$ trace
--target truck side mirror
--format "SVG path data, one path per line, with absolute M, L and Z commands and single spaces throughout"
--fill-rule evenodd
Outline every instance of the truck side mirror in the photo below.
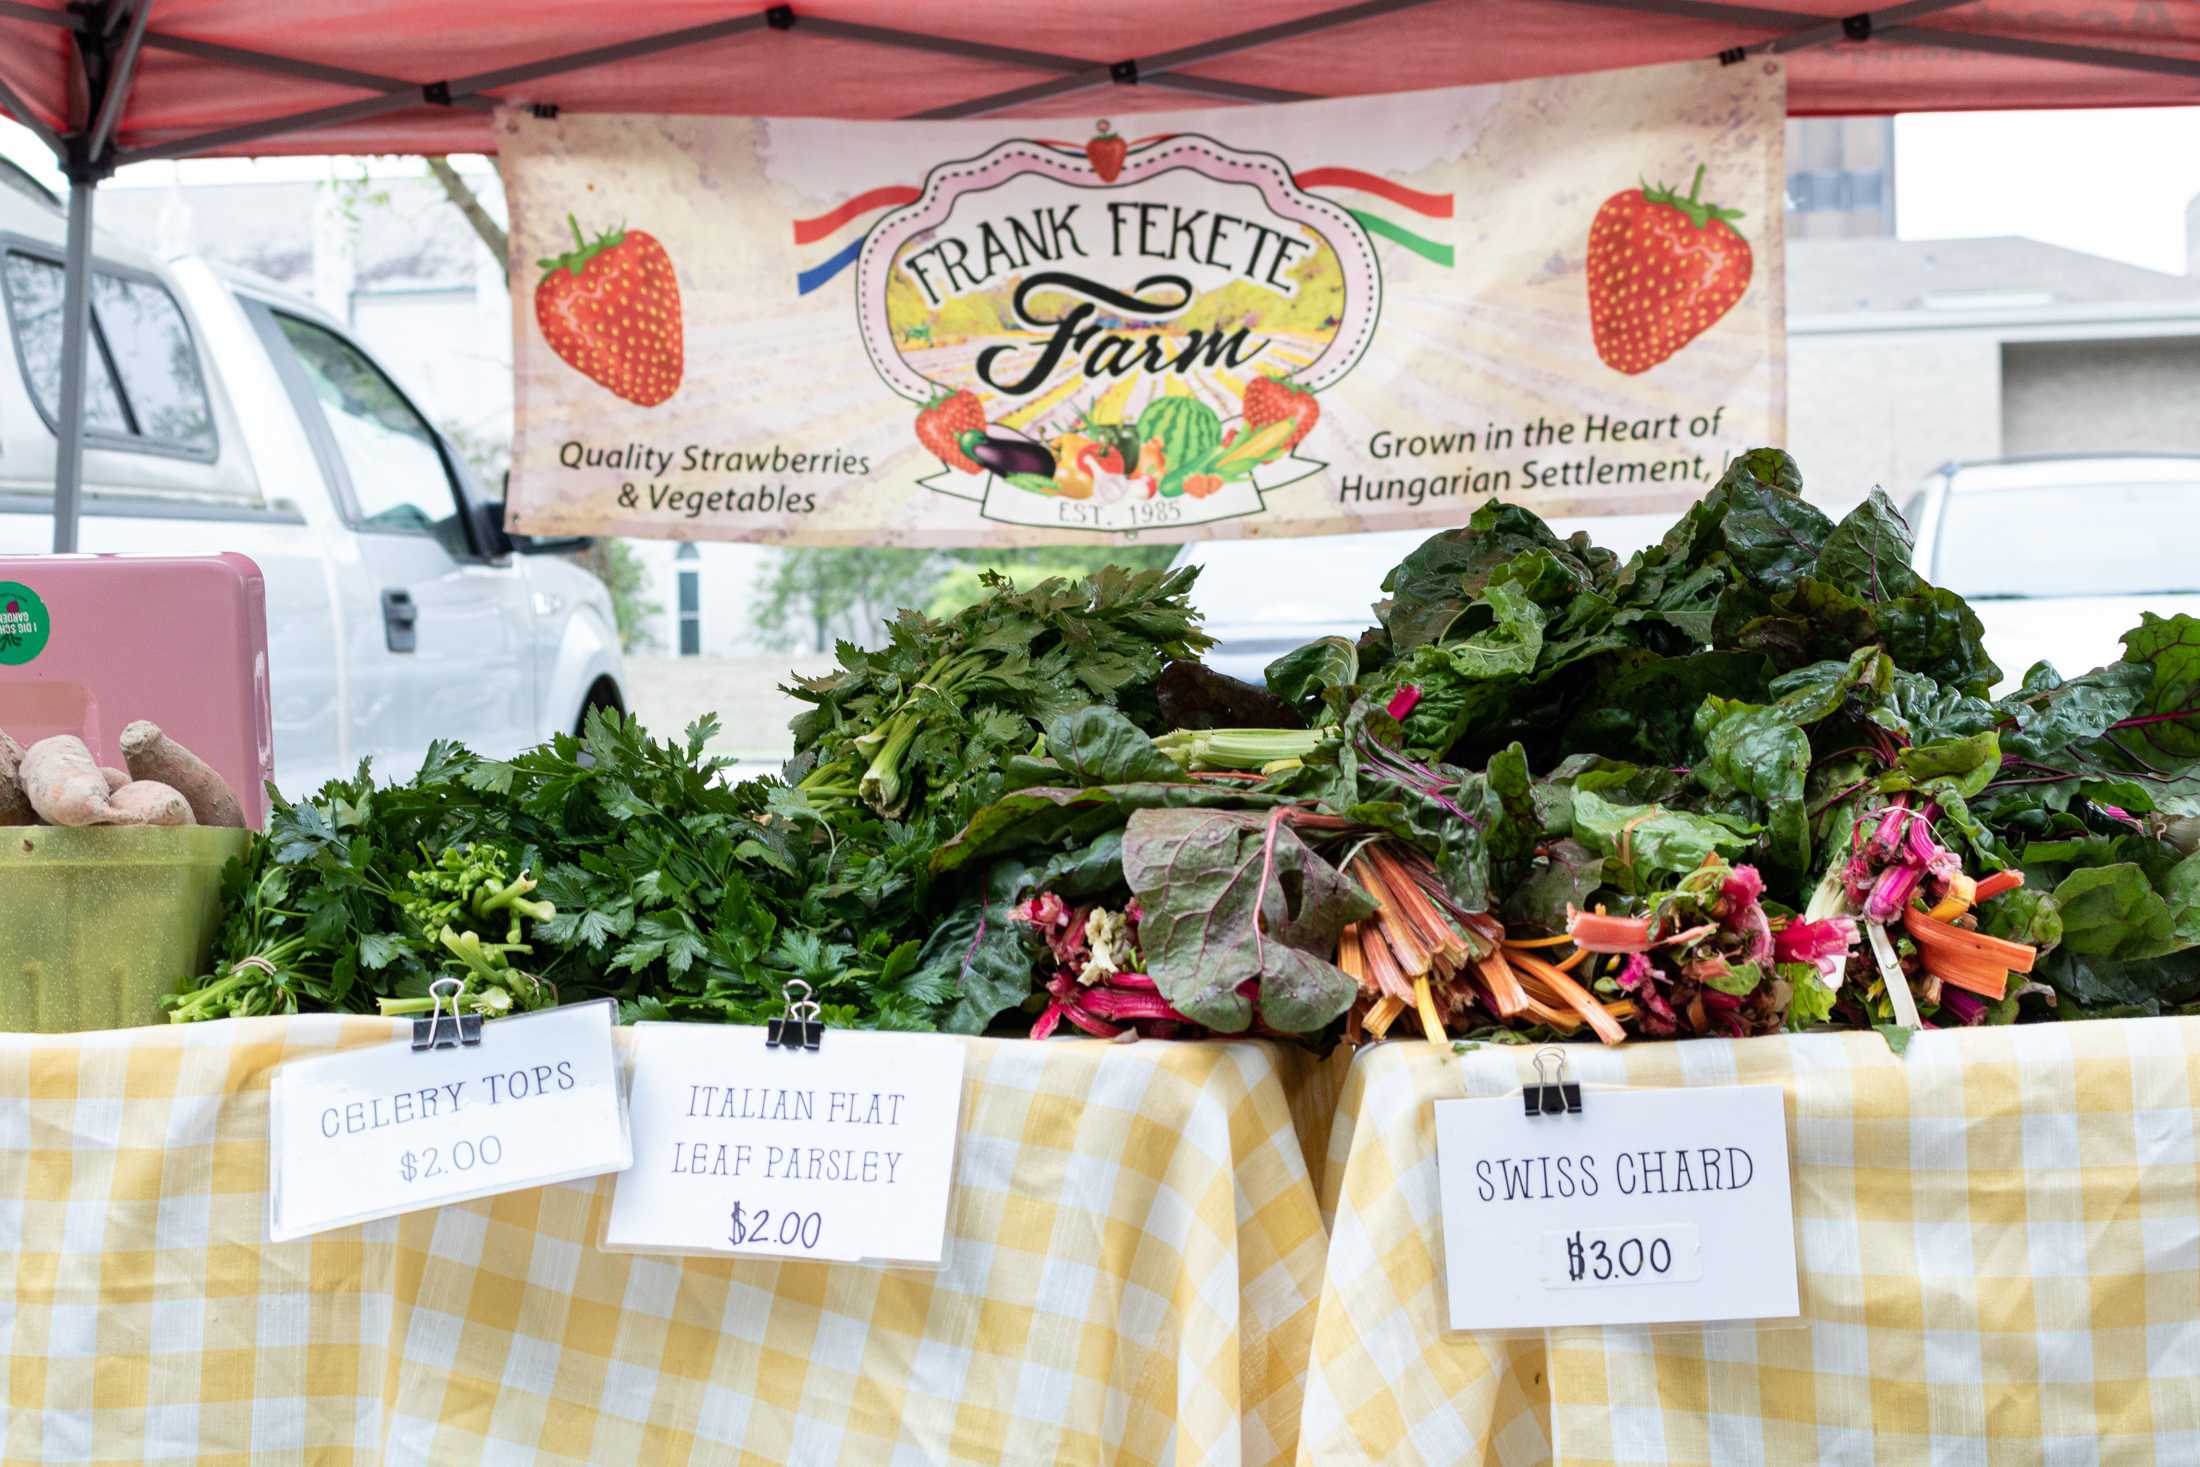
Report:
M 576 554 L 587 550 L 594 542 L 594 536 L 538 537 L 510 532 L 505 527 L 506 503 L 500 499 L 483 505 L 484 515 L 493 539 L 500 542 L 505 552 L 525 555 L 546 554 Z

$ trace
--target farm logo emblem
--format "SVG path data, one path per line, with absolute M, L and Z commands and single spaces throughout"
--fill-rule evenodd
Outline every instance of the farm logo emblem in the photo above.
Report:
M 51 618 L 42 600 L 25 584 L 0 580 L 0 665 L 22 665 L 36 658 L 46 647 L 52 631 Z
M 1293 171 L 1279 158 L 1190 133 L 1126 138 L 1102 121 L 1088 140 L 1012 139 L 976 157 L 934 165 L 921 185 L 873 188 L 793 227 L 796 244 L 840 246 L 797 277 L 803 295 L 852 269 L 862 342 L 881 379 L 915 407 L 913 436 L 942 466 L 923 485 L 977 503 L 984 518 L 1052 528 L 1131 531 L 1260 513 L 1264 494 L 1320 472 L 1324 463 L 1295 454 L 1321 420 L 1320 393 L 1347 374 L 1369 345 L 1380 314 L 1382 279 L 1371 237 L 1378 234 L 1445 268 L 1452 249 L 1378 211 L 1381 205 L 1446 221 L 1453 202 L 1350 167 Z M 1373 208 L 1346 207 L 1317 190 L 1368 196 Z

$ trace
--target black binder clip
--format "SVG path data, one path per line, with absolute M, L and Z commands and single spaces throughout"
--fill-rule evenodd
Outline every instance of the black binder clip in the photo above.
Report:
M 1580 1084 L 1567 1079 L 1567 1061 L 1563 1050 L 1548 1046 L 1533 1057 L 1537 1081 L 1523 1088 L 1524 1113 L 1528 1116 L 1578 1114 L 1583 1110 Z
M 415 1052 L 466 1046 L 479 1046 L 482 1038 L 482 1017 L 478 1014 L 460 1012 L 459 1001 L 464 989 L 463 980 L 445 975 L 436 979 L 429 985 L 434 1007 L 429 1017 L 414 1019 L 411 1046 Z
M 781 1017 L 770 1019 L 767 1024 L 767 1047 L 815 1051 L 820 1049 L 824 1025 L 819 1021 L 820 1007 L 812 998 L 810 986 L 802 979 L 790 979 L 783 988 L 787 1012 Z

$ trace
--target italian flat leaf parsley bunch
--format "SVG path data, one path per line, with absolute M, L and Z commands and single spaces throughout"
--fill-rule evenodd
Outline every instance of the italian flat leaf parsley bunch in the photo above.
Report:
M 860 840 L 831 837 L 807 803 L 774 781 L 731 782 L 728 760 L 707 754 L 716 720 L 692 724 L 681 741 L 652 742 L 632 719 L 597 709 L 580 736 L 563 735 L 509 761 L 485 760 L 454 744 L 434 744 L 420 772 L 400 785 L 376 786 L 368 766 L 299 802 L 277 799 L 268 832 L 225 874 L 225 915 L 212 968 L 167 1001 L 176 1021 L 311 1010 L 412 1012 L 444 974 L 467 979 L 465 1001 L 488 1012 L 613 996 L 625 1017 L 758 1022 L 781 1011 L 784 982 L 801 977 L 818 994 L 830 1023 L 928 1029 L 948 996 L 938 980 L 911 981 L 918 944 L 896 935 L 912 927 L 926 847 L 875 821 Z

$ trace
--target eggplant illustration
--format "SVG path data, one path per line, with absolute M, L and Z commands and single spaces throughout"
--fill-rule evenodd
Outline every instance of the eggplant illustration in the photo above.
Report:
M 1020 438 L 990 437 L 974 429 L 961 435 L 959 441 L 966 454 L 991 472 L 1004 478 L 1017 474 L 1027 474 L 1051 480 L 1055 472 L 1055 458 L 1045 447 Z

